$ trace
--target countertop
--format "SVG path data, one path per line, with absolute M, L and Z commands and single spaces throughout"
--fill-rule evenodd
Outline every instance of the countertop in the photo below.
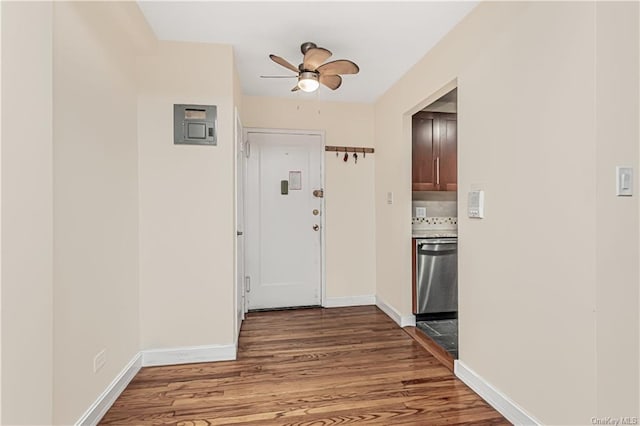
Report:
M 421 239 L 426 238 L 446 238 L 457 237 L 457 230 L 413 230 L 412 233 L 412 238 L 417 238 Z

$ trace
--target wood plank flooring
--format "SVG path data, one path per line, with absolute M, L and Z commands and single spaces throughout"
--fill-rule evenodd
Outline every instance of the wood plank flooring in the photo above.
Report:
M 410 336 L 428 352 L 437 359 L 449 370 L 452 372 L 454 371 L 454 359 L 451 355 L 428 336 L 416 327 L 408 326 L 402 329 Z
M 143 368 L 103 418 L 101 424 L 172 424 L 196 426 L 205 425 L 265 425 L 316 426 L 341 425 L 357 423 L 375 425 L 445 425 L 464 424 L 509 425 L 507 421 L 460 381 L 375 306 L 250 313 L 242 326 L 239 344 L 238 359 L 234 361 Z

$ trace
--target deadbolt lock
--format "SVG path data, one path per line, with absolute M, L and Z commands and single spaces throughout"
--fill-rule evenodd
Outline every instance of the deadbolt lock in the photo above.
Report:
M 319 214 L 319 210 L 318 209 L 314 209 L 312 213 L 313 213 L 314 216 L 317 216 Z
M 319 229 L 319 225 L 318 224 L 314 224 L 313 226 L 313 230 L 316 231 L 320 230 Z

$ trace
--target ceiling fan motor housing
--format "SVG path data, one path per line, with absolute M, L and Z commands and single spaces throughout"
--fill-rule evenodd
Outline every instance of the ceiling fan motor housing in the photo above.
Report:
M 301 51 L 303 55 L 310 49 L 313 48 L 317 48 L 317 46 L 315 43 L 311 42 L 306 42 L 301 45 Z

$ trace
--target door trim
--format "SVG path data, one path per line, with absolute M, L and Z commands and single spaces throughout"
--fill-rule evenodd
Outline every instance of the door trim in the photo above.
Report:
M 234 332 L 236 343 L 239 337 L 242 322 L 245 318 L 246 309 L 245 296 L 245 280 L 243 276 L 240 286 L 238 282 L 238 268 L 241 256 L 243 262 L 242 266 L 242 275 L 246 275 L 246 271 L 244 266 L 246 257 L 243 243 L 242 249 L 242 253 L 238 253 L 238 238 L 237 234 L 238 230 L 244 231 L 245 227 L 245 192 L 246 170 L 246 159 L 244 150 L 245 134 L 243 130 L 238 133 L 238 129 L 243 129 L 241 119 L 237 106 L 234 110 L 234 206 L 234 252 L 235 257 L 234 268 Z M 242 210 L 243 216 L 240 224 L 238 220 L 238 212 L 240 202 L 242 205 Z M 238 183 L 238 167 L 242 168 L 242 181 Z M 237 298 L 241 290 L 242 298 Z M 241 162 L 237 161 L 240 153 Z M 237 314 L 241 311 L 240 315 Z
M 326 143 L 324 130 L 288 129 L 244 127 L 243 132 L 243 140 L 248 141 L 248 137 L 249 133 L 275 134 L 304 135 L 320 136 L 321 140 L 321 146 L 322 154 L 320 158 L 320 178 L 323 190 L 326 186 L 325 171 L 325 149 Z M 321 215 L 320 219 L 321 233 L 321 240 L 320 253 L 321 259 L 320 302 L 322 307 L 326 307 L 326 258 L 325 251 L 326 229 L 326 220 L 325 222 L 326 210 L 325 196 L 321 201 Z M 248 150 L 248 155 L 251 155 L 250 146 Z M 245 250 L 245 266 L 246 264 L 246 248 Z M 246 185 L 246 178 L 243 184 Z

